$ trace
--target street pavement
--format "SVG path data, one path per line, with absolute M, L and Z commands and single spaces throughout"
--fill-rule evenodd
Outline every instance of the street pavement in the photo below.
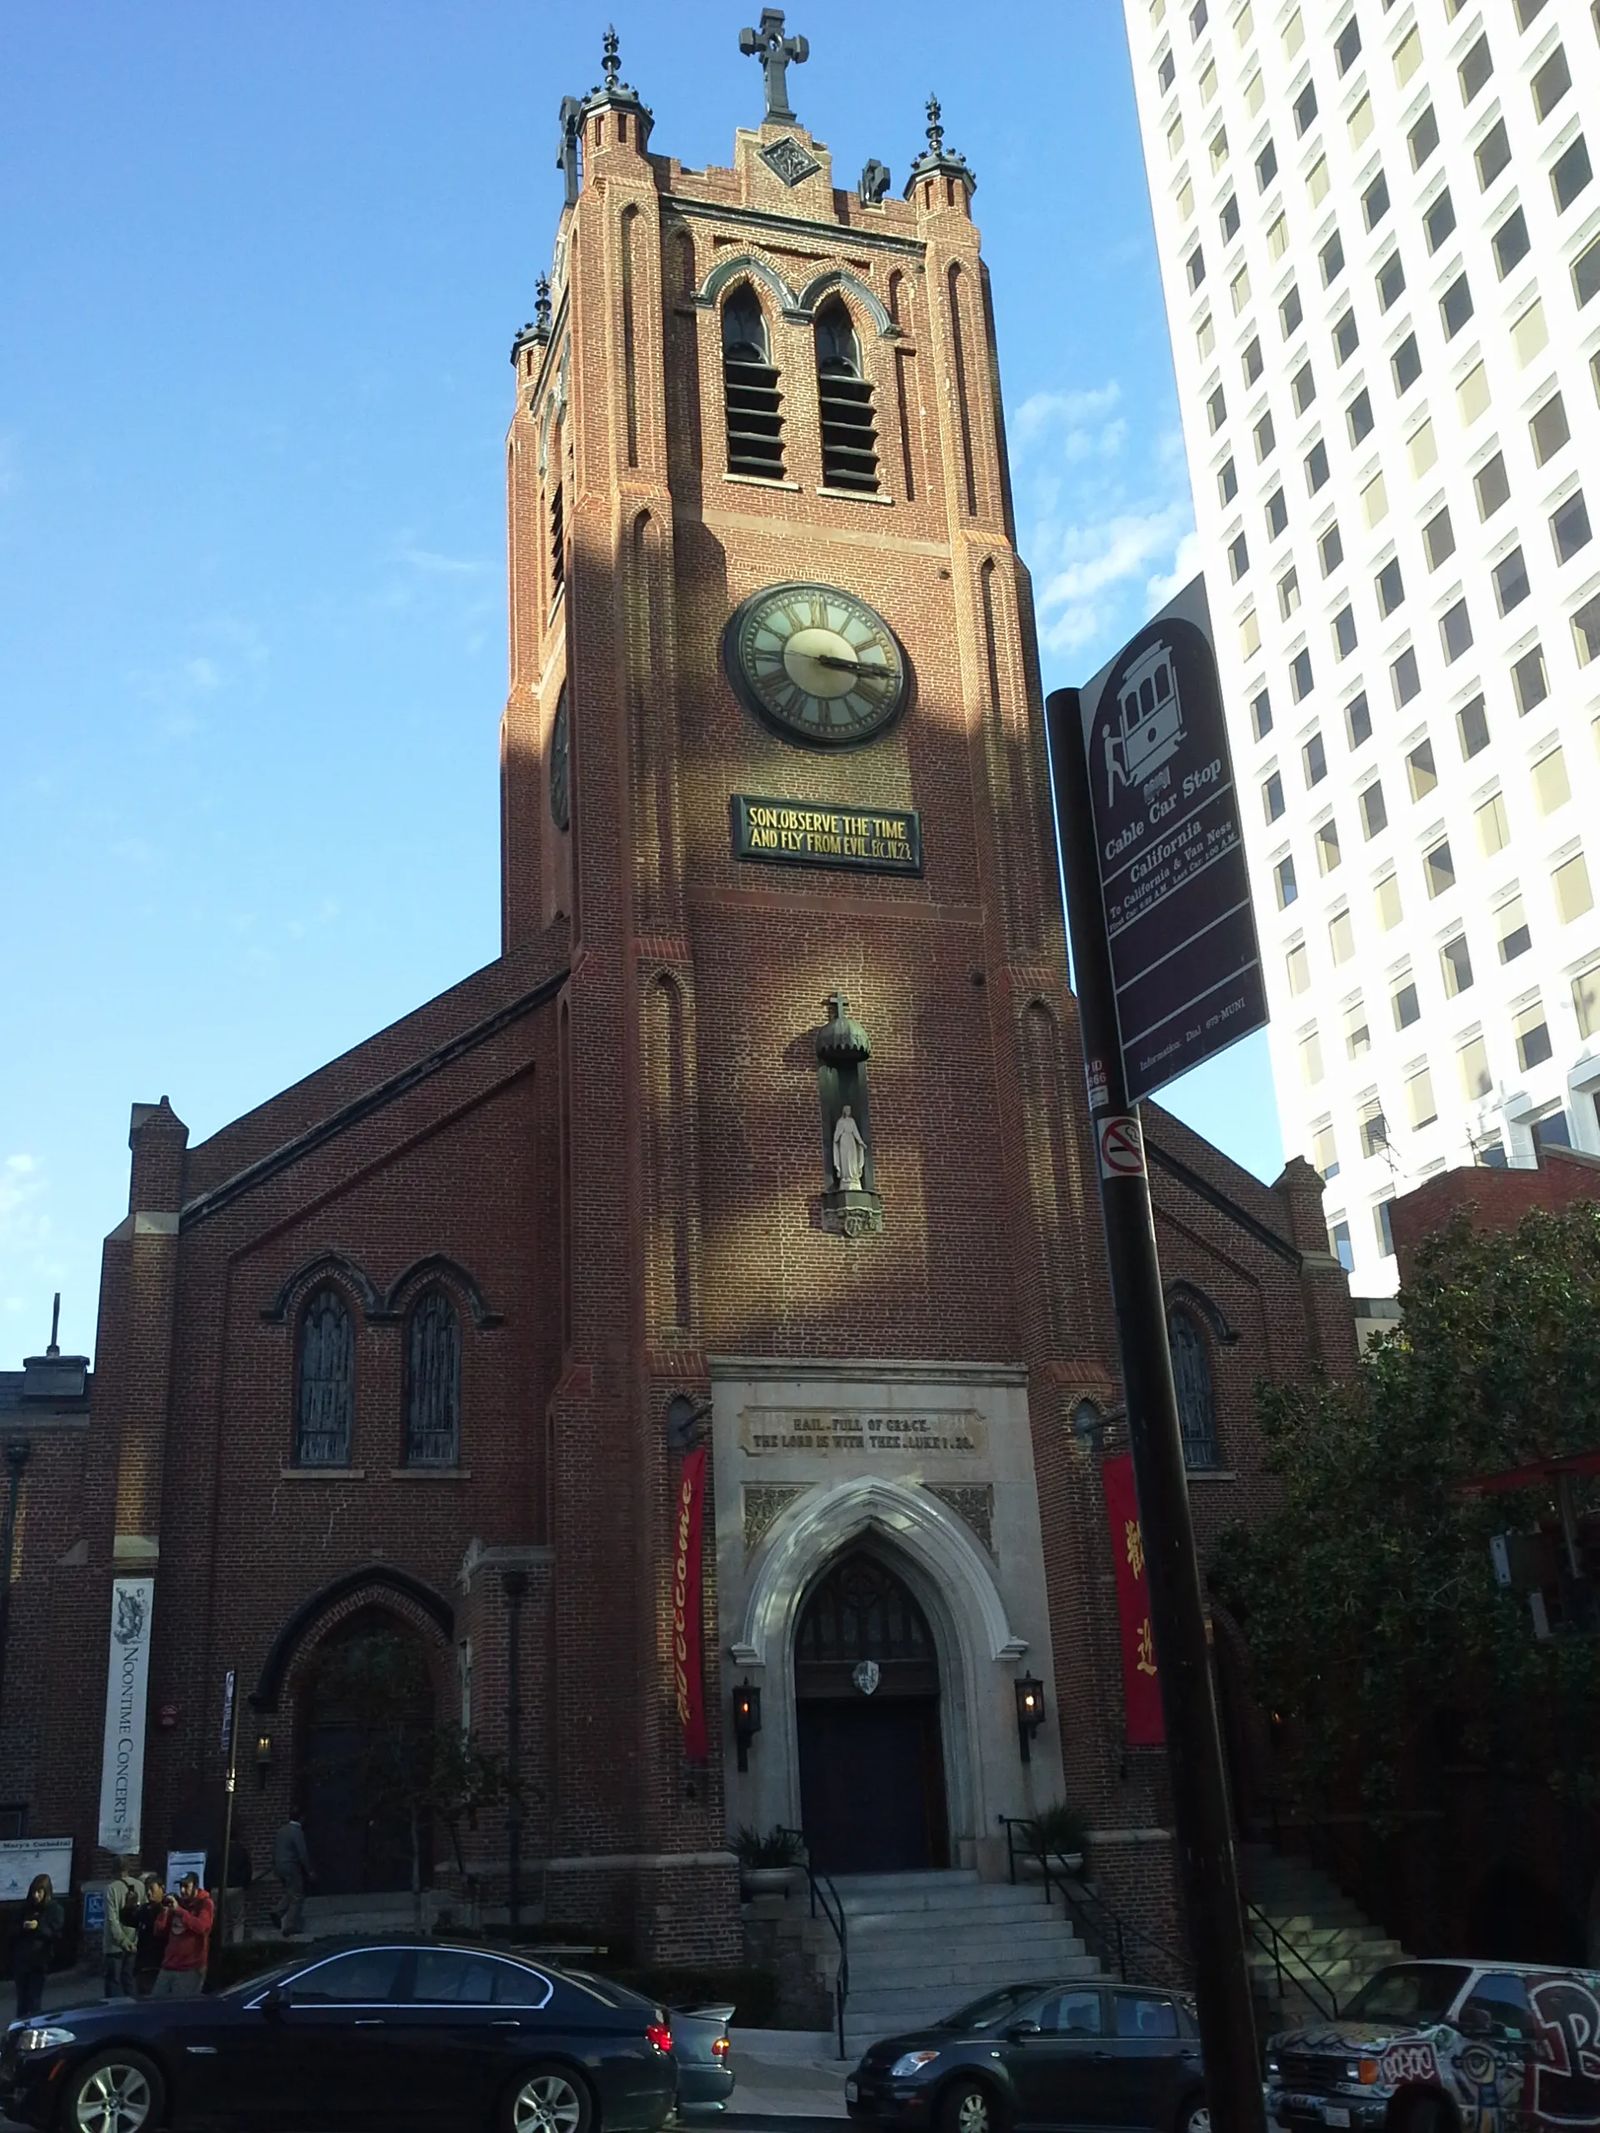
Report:
M 846 2116 L 842 2090 L 847 2066 L 837 2058 L 835 2041 L 828 2034 L 734 2028 L 731 2035 L 736 2087 L 729 2107 L 722 2113 L 696 2114 L 684 2123 L 714 2133 L 831 2133 Z M 102 1997 L 99 1977 L 79 1974 L 48 1979 L 43 2011 L 96 2002 Z M 15 1994 L 10 1982 L 0 1983 L 0 2029 L 14 2018 Z M 0 2133 L 15 2133 L 15 2122 L 0 2115 Z

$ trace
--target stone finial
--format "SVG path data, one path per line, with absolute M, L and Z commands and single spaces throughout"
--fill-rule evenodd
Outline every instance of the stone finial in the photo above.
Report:
M 537 277 L 535 293 L 535 336 L 542 340 L 548 340 L 551 331 L 552 311 L 552 302 L 549 278 L 542 273 Z
M 934 93 L 926 102 L 926 147 L 913 165 L 905 190 L 905 197 L 911 198 L 920 179 L 934 175 L 947 177 L 961 182 L 969 195 L 976 188 L 976 179 L 964 157 L 946 149 L 941 103 Z
M 763 8 L 758 27 L 742 29 L 739 34 L 739 49 L 744 55 L 759 57 L 763 67 L 765 92 L 764 123 L 796 123 L 796 115 L 789 105 L 786 76 L 788 65 L 805 63 L 809 56 L 809 41 L 802 35 L 784 36 L 784 13 L 780 8 Z
M 858 188 L 859 197 L 864 204 L 876 205 L 881 203 L 890 189 L 891 175 L 889 168 L 876 158 L 871 158 L 863 167 Z
M 603 81 L 595 86 L 573 114 L 573 123 L 577 133 L 572 166 L 568 173 L 568 202 L 576 198 L 577 152 L 582 148 L 582 127 L 589 114 L 595 110 L 616 109 L 637 113 L 638 123 L 635 145 L 643 153 L 653 124 L 653 116 L 632 85 L 620 79 L 620 41 L 614 27 L 608 27 L 603 43 L 602 67 Z M 567 117 L 567 106 L 564 102 L 562 109 L 564 124 Z M 564 151 L 563 168 L 567 160 Z

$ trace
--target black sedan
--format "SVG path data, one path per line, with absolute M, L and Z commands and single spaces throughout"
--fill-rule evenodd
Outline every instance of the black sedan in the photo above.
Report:
M 300 1961 L 210 1997 L 118 2000 L 44 2014 L 9 2026 L 0 2049 L 0 2114 L 64 2133 L 155 2133 L 156 2128 L 301 2129 L 319 2133 L 350 2125 L 441 2127 L 498 2133 L 657 2133 L 674 2111 L 676 2077 L 666 2014 L 630 1991 L 475 1947 L 386 1941 L 308 1951 Z
M 845 2088 L 850 2117 L 890 2128 L 932 2128 L 934 2133 L 999 2133 L 1002 2128 L 1146 2129 L 1146 2133 L 1210 2133 L 1197 2027 L 1189 2008 L 1170 1991 L 1092 1981 L 1019 1984 L 987 1995 L 933 2026 L 870 2046 Z

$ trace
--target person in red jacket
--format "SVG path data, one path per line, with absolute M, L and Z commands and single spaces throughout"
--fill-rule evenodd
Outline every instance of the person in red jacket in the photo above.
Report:
M 168 1895 L 154 1925 L 162 1946 L 162 1965 L 154 1987 L 156 1996 L 197 1996 L 203 1987 L 215 1914 L 213 1901 L 192 1871 L 181 1878 L 175 1899 Z

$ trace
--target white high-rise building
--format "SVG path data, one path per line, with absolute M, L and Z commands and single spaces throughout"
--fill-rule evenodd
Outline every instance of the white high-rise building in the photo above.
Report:
M 1273 1020 L 1271 1044 L 1285 1143 L 1323 1171 L 1332 1243 L 1370 1295 L 1395 1286 L 1387 1202 L 1427 1173 L 1474 1161 L 1529 1164 L 1538 1138 L 1600 1150 L 1600 461 L 1600 0 L 1123 0 L 1192 482 L 1229 713 Z

